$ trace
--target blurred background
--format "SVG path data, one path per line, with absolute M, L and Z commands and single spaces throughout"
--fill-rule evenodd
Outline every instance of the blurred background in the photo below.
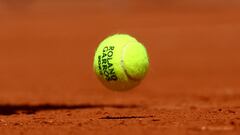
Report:
M 208 94 L 213 95 L 237 95 L 240 91 L 240 51 L 240 0 L 150 0 L 146 1 L 142 0 L 86 0 L 84 1 L 72 0 L 0 0 L 0 103 L 12 103 L 16 104 L 27 103 L 31 104 L 46 103 L 68 103 L 72 104 L 85 103 L 126 103 L 130 102 L 139 103 L 145 103 L 151 98 L 157 101 L 167 95 L 175 97 L 182 94 L 183 96 Z M 108 90 L 98 81 L 92 69 L 93 57 L 99 42 L 107 36 L 115 33 L 127 33 L 135 37 L 146 46 L 150 57 L 150 70 L 147 76 L 140 86 L 129 92 L 119 93 Z

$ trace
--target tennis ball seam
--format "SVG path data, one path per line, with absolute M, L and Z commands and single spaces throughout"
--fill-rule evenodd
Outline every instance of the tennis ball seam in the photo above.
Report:
M 139 79 L 133 78 L 128 72 L 126 68 L 124 63 L 124 59 L 127 48 L 129 45 L 128 44 L 124 45 L 124 47 L 122 48 L 122 52 L 121 55 L 122 53 L 121 57 L 120 64 L 125 74 L 129 80 L 135 81 L 139 81 Z

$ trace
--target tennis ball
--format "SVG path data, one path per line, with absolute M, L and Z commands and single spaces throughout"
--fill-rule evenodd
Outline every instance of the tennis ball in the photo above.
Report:
M 147 72 L 149 66 L 149 62 L 147 52 L 144 46 L 133 37 L 129 35 L 125 34 L 116 34 L 111 36 L 110 36 L 103 40 L 99 45 L 97 49 L 95 54 L 93 67 L 96 74 L 103 84 L 108 88 L 118 91 L 124 91 L 133 88 L 138 85 L 145 76 Z

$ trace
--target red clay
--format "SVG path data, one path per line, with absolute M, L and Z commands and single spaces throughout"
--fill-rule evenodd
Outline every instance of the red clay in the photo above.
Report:
M 222 0 L 216 1 L 212 0 L 197 2 L 192 0 L 160 2 L 155 0 L 146 1 L 134 0 L 113 1 L 108 0 L 102 1 L 91 0 L 86 2 L 68 1 L 26 0 L 19 2 L 11 0 L 0 0 L 0 131 L 0 135 L 64 134 L 100 134 L 164 134 L 168 135 L 175 134 L 239 134 L 240 130 L 240 45 L 239 37 L 240 33 L 240 3 L 236 0 L 226 1 Z M 147 47 L 150 57 L 151 64 L 149 73 L 140 86 L 128 92 L 114 92 L 103 87 L 92 72 L 92 67 L 94 52 L 100 41 L 107 36 L 114 33 L 127 33 L 134 36 Z

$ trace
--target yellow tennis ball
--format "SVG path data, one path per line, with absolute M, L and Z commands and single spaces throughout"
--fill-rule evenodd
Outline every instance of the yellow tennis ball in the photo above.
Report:
M 149 65 L 148 55 L 146 50 L 144 46 L 133 37 L 129 35 L 125 34 L 116 34 L 111 36 L 110 36 L 103 40 L 100 44 L 96 51 L 94 59 L 94 70 L 96 74 L 103 84 L 107 87 L 113 90 L 122 91 L 131 89 L 138 85 L 145 76 L 147 72 Z

